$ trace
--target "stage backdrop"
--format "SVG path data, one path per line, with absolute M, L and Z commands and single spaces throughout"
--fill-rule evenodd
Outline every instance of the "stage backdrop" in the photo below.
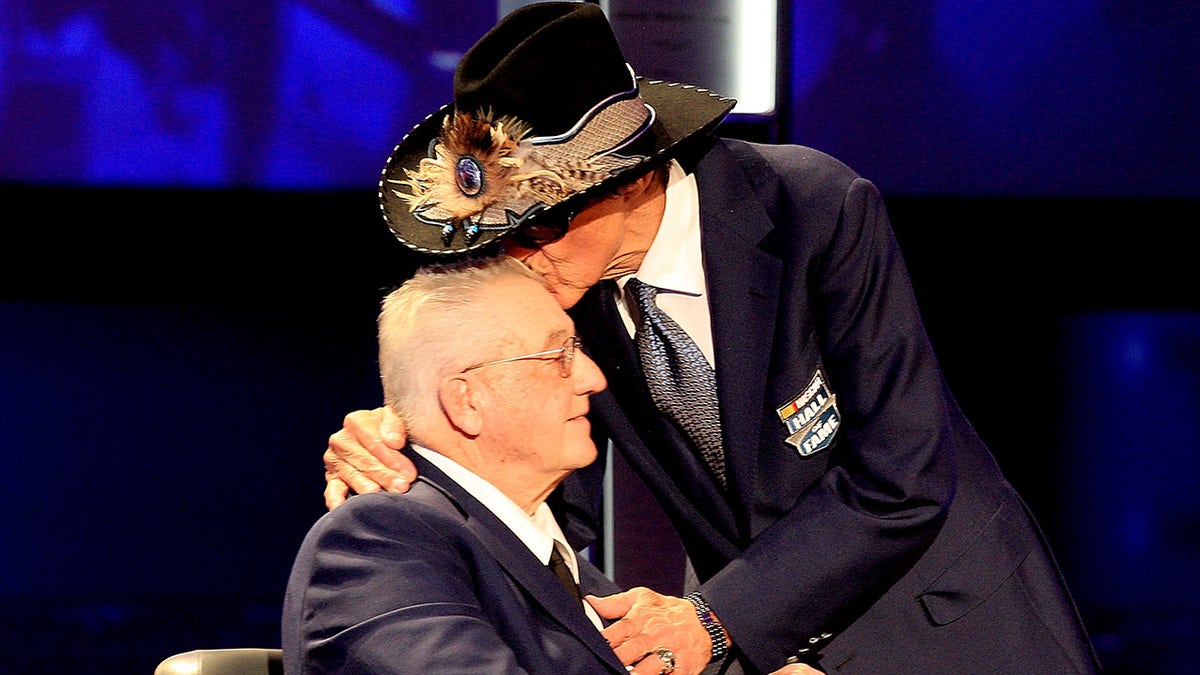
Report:
M 406 275 L 412 261 L 382 227 L 374 192 L 385 157 L 410 127 L 451 98 L 452 66 L 474 39 L 519 2 L 416 0 L 63 0 L 0 0 L 0 457 L 0 640 L 7 672 L 150 672 L 163 656 L 199 647 L 276 646 L 282 587 L 300 536 L 323 511 L 321 452 L 346 411 L 378 405 L 373 320 L 380 295 Z M 779 3 L 775 28 L 742 19 L 739 2 L 647 3 L 610 2 L 639 74 L 719 87 L 739 40 L 775 41 L 777 98 L 770 115 L 736 114 L 723 134 L 814 146 L 844 160 L 883 189 L 934 343 L 961 403 L 1045 526 L 1111 673 L 1188 673 L 1200 609 L 1190 571 L 1200 567 L 1196 405 L 1200 383 L 1193 231 L 1200 198 L 1198 13 L 1194 3 L 1118 0 L 931 2 L 839 0 Z M 704 28 L 724 48 L 706 53 L 687 30 L 654 30 L 658 50 L 638 50 L 640 20 Z M 613 570 L 624 582 L 675 582 L 618 555 Z

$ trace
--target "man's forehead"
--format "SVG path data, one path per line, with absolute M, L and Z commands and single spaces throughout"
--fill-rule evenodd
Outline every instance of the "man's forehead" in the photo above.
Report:
M 519 276 L 507 278 L 513 283 L 499 283 L 490 288 L 490 297 L 481 299 L 489 311 L 486 320 L 496 322 L 513 332 L 529 336 L 544 337 L 549 341 L 561 342 L 574 333 L 574 325 L 572 319 L 558 304 L 555 298 L 539 281 L 527 277 Z
M 526 336 L 525 339 L 533 341 L 529 344 L 543 345 L 548 348 L 561 346 L 565 340 L 574 334 L 573 326 L 568 316 L 563 322 L 538 321 L 534 323 L 530 323 L 521 328 L 521 317 L 513 317 L 508 320 L 515 329 L 515 333 Z

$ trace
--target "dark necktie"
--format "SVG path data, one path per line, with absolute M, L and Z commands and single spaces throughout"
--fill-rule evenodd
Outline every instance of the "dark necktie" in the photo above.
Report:
M 552 551 L 548 565 L 555 574 L 561 584 L 568 592 L 574 598 L 578 601 L 582 602 L 582 594 L 557 546 L 552 547 Z
M 681 327 L 658 307 L 655 301 L 658 289 L 631 277 L 626 286 L 626 291 L 631 293 L 638 307 L 635 339 L 649 392 L 658 409 L 676 422 L 699 450 L 702 458 L 721 487 L 726 487 L 725 461 L 720 424 L 715 374 L 702 352 Z

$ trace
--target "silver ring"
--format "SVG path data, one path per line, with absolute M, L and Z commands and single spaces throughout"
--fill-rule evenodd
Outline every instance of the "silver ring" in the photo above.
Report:
M 653 653 L 659 658 L 662 663 L 663 667 L 661 671 L 661 675 L 668 675 L 674 671 L 675 667 L 675 654 L 670 650 L 662 647 L 655 649 Z

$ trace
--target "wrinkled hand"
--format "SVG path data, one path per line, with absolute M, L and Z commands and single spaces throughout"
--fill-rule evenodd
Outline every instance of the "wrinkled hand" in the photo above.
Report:
M 404 424 L 389 406 L 370 410 L 359 410 L 346 415 L 342 429 L 330 436 L 327 449 L 324 454 L 326 486 L 324 496 L 327 508 L 331 510 L 341 505 L 352 492 L 359 494 L 384 490 L 402 493 L 407 491 L 416 475 L 416 470 L 411 461 L 398 451 L 404 447 L 406 440 Z
M 587 600 L 603 619 L 620 619 L 601 631 L 620 660 L 626 665 L 635 664 L 631 672 L 640 675 L 658 675 L 663 669 L 661 660 L 651 652 L 658 648 L 667 648 L 675 655 L 675 669 L 672 675 L 694 675 L 700 673 L 710 661 L 712 646 L 711 639 L 697 617 L 694 605 L 685 599 L 662 595 L 643 587 L 637 587 L 625 592 L 603 597 L 588 596 Z

